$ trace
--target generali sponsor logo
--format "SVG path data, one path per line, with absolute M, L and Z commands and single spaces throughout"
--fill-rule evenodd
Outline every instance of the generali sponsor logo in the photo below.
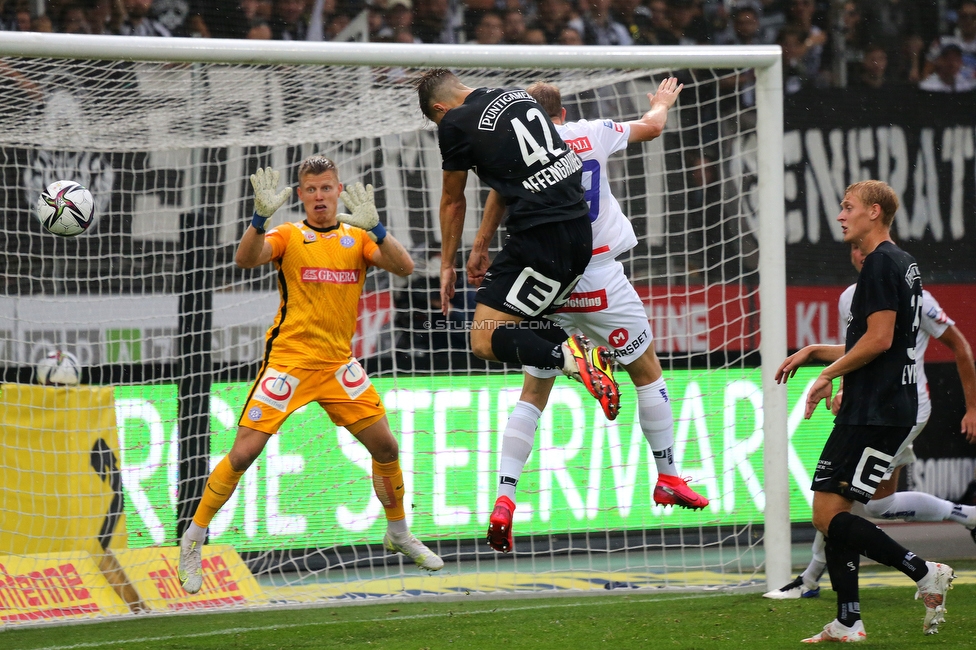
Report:
M 566 143 L 574 151 L 579 154 L 593 150 L 591 143 L 587 135 L 576 139 L 567 140 Z
M 302 267 L 301 272 L 301 278 L 302 282 L 314 282 L 338 284 L 355 284 L 359 283 L 361 271 L 358 269 L 334 269 L 311 267 Z
M 69 562 L 59 564 L 55 564 L 24 574 L 13 574 L 8 572 L 7 567 L 0 563 L 0 621 L 26 621 L 88 614 L 100 611 L 98 604 L 89 590 L 84 586 L 82 578 L 74 564 Z
M 573 293 L 565 304 L 557 312 L 594 312 L 603 310 L 607 308 L 607 297 L 605 289 L 592 292 L 585 292 Z

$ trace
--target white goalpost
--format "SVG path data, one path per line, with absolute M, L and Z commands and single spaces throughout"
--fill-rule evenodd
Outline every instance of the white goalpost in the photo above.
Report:
M 0 435 L 0 621 L 12 624 L 184 609 L 488 594 L 635 589 L 774 588 L 790 580 L 791 518 L 810 511 L 803 469 L 790 438 L 805 425 L 787 419 L 800 398 L 773 380 L 787 349 L 781 60 L 779 47 L 613 47 L 457 46 L 148 38 L 0 32 L 0 254 L 5 271 L 0 286 Z M 468 86 L 519 86 L 546 79 L 559 85 L 570 119 L 634 120 L 647 110 L 647 95 L 669 74 L 686 84 L 662 137 L 616 155 L 609 171 L 614 194 L 635 226 L 640 244 L 621 260 L 645 304 L 675 409 L 676 466 L 712 504 L 702 512 L 666 510 L 651 501 L 656 471 L 637 421 L 633 387 L 623 378 L 622 415 L 611 424 L 577 385 L 558 381 L 522 480 L 513 554 L 497 554 L 483 543 L 496 485 L 501 433 L 521 387 L 520 370 L 474 359 L 462 326 L 473 310 L 473 290 L 462 288 L 449 320 L 441 318 L 437 298 L 441 169 L 436 130 L 422 118 L 412 81 L 428 67 L 452 67 Z M 279 300 L 274 268 L 237 269 L 232 256 L 253 208 L 248 175 L 270 164 L 293 186 L 299 162 L 315 152 L 336 160 L 342 182 L 373 183 L 382 222 L 410 250 L 418 268 L 406 281 L 372 268 L 367 277 L 353 349 L 382 396 L 400 445 L 410 528 L 447 561 L 443 571 L 429 576 L 382 549 L 383 509 L 373 495 L 368 452 L 313 404 L 299 410 L 273 439 L 211 525 L 203 591 L 189 598 L 175 580 L 175 546 L 212 467 L 228 451 Z M 44 231 L 31 212 L 40 190 L 61 178 L 89 187 L 96 205 L 96 224 L 77 238 L 59 238 Z M 53 349 L 76 355 L 82 370 L 79 386 L 38 386 L 31 368 Z M 476 232 L 487 189 L 471 175 L 463 249 Z M 279 211 L 273 223 L 303 219 L 294 200 Z

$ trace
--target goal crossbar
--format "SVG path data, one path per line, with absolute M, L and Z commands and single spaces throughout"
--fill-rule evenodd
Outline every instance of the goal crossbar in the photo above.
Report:
M 82 59 L 250 64 L 405 66 L 420 67 L 444 66 L 459 67 L 479 67 L 490 61 L 494 67 L 583 68 L 637 68 L 660 69 L 698 68 L 771 68 L 779 64 L 781 56 L 779 46 L 636 46 L 628 47 L 594 46 L 581 47 L 565 46 L 399 44 L 138 37 L 106 35 L 52 34 L 28 32 L 2 32 L 0 36 L 0 55 Z

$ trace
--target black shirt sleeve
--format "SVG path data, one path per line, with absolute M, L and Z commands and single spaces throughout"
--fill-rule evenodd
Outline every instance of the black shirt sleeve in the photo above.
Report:
M 466 171 L 474 167 L 474 163 L 469 140 L 466 134 L 445 117 L 439 125 L 438 134 L 439 143 L 442 159 L 442 170 L 447 171 Z
M 865 318 L 878 311 L 892 311 L 897 312 L 899 308 L 899 298 L 898 283 L 900 279 L 900 274 L 895 264 L 887 255 L 879 254 L 872 254 L 866 258 L 861 272 L 863 279 Z

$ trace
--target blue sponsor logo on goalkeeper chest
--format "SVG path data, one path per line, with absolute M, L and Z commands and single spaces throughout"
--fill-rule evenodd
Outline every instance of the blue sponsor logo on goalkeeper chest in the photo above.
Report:
M 340 238 L 340 245 L 345 248 L 351 248 L 355 243 L 355 239 L 351 236 L 345 235 Z
M 531 102 L 536 102 L 528 93 L 523 90 L 516 90 L 503 93 L 487 105 L 479 120 L 479 130 L 493 131 L 497 124 L 498 119 L 505 110 L 514 103 L 526 101 Z

